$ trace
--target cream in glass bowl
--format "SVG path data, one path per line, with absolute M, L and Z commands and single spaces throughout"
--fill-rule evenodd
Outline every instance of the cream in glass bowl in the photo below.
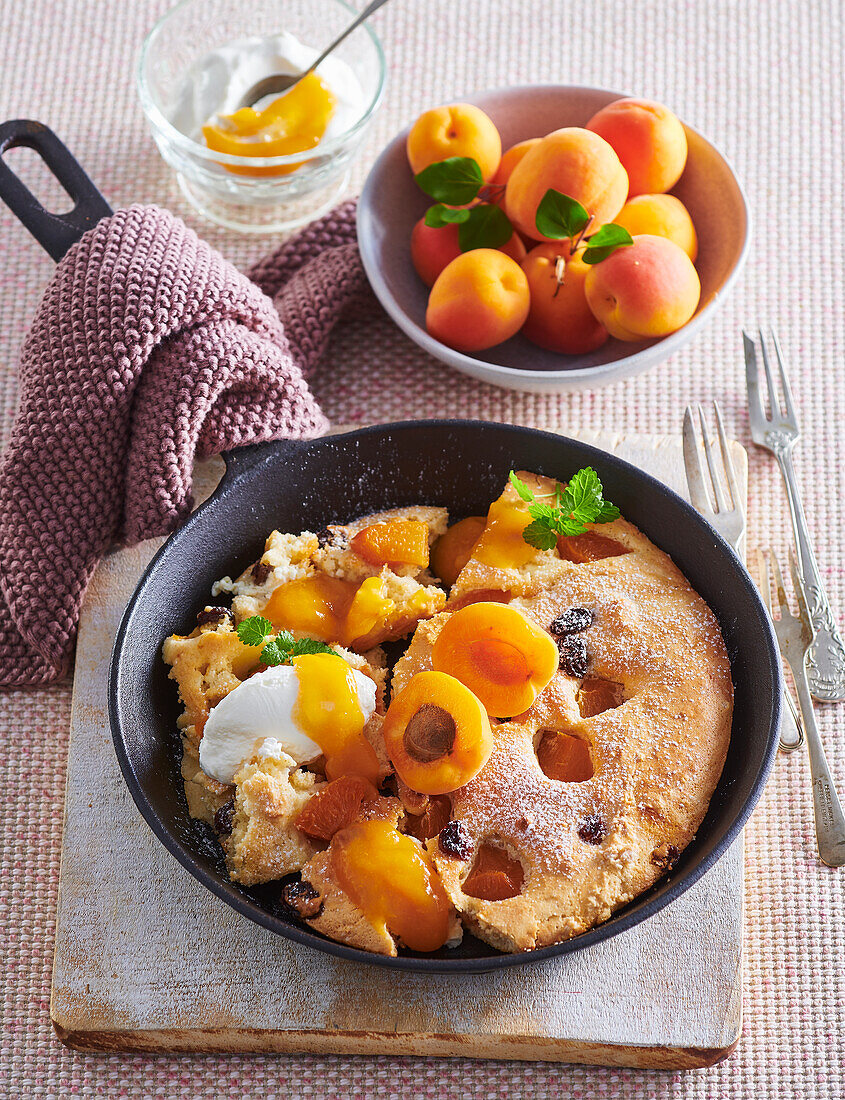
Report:
M 378 38 L 366 24 L 355 30 L 315 71 L 283 97 L 267 96 L 250 111 L 238 111 L 243 95 L 260 80 L 275 73 L 295 74 L 304 71 L 325 46 L 355 17 L 355 9 L 339 0 L 183 0 L 155 25 L 142 47 L 138 70 L 138 93 L 160 153 L 175 172 L 185 197 L 202 215 L 219 224 L 245 232 L 274 232 L 304 224 L 332 206 L 347 186 L 351 165 L 382 96 L 385 71 L 384 57 Z

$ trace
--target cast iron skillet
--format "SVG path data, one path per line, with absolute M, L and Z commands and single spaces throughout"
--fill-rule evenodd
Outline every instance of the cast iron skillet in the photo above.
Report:
M 464 972 L 516 965 L 579 949 L 607 938 L 647 918 L 694 884 L 734 840 L 759 797 L 773 758 L 780 717 L 780 665 L 768 619 L 752 582 L 734 553 L 690 507 L 665 486 L 622 460 L 577 441 L 526 428 L 474 421 L 432 420 L 383 425 L 309 442 L 275 442 L 228 453 L 226 474 L 216 493 L 165 543 L 137 587 L 117 634 L 112 659 L 109 700 L 113 736 L 123 775 L 141 812 L 166 847 L 198 879 L 238 911 L 281 935 L 348 959 L 398 968 Z M 296 923 L 278 906 L 279 886 L 243 890 L 228 880 L 220 851 L 207 827 L 189 820 L 180 779 L 176 722 L 179 711 L 175 687 L 161 658 L 161 643 L 171 632 L 190 633 L 198 610 L 209 598 L 211 581 L 223 575 L 236 575 L 261 555 L 265 535 L 275 527 L 283 531 L 318 530 L 330 522 L 344 522 L 374 510 L 423 502 L 446 506 L 453 517 L 482 513 L 501 490 L 510 468 L 523 468 L 562 478 L 588 463 L 599 471 L 608 497 L 661 548 L 666 550 L 717 614 L 730 654 L 735 691 L 734 728 L 725 768 L 700 831 L 669 875 L 606 923 L 570 941 L 529 953 L 503 956 L 468 934 L 458 950 L 386 958 L 329 941 Z
M 719 858 L 741 830 L 760 795 L 773 760 L 780 721 L 781 666 L 769 621 L 755 588 L 733 551 L 692 508 L 664 485 L 624 461 L 575 440 L 522 427 L 474 421 L 433 420 L 389 424 L 308 442 L 275 442 L 227 453 L 226 472 L 217 490 L 161 548 L 141 580 L 127 608 L 115 641 L 109 682 L 109 710 L 115 748 L 123 775 L 139 810 L 164 845 L 192 875 L 239 912 L 281 936 L 343 958 L 401 969 L 455 972 L 482 971 L 517 965 L 577 950 L 606 939 L 649 917 L 693 885 Z M 209 827 L 189 819 L 180 774 L 176 689 L 161 658 L 162 641 L 171 633 L 189 633 L 216 577 L 236 575 L 260 555 L 266 534 L 275 527 L 284 531 L 319 530 L 329 522 L 344 522 L 375 510 L 424 502 L 446 506 L 453 518 L 482 513 L 499 493 L 510 468 L 525 468 L 562 479 L 588 463 L 598 470 L 608 495 L 629 519 L 671 556 L 718 616 L 730 655 L 735 692 L 733 731 L 726 765 L 699 833 L 668 875 L 606 923 L 568 942 L 531 952 L 505 956 L 467 934 L 458 950 L 386 958 L 329 941 L 299 924 L 280 907 L 278 884 L 243 890 L 228 879 L 220 849 Z M 56 135 L 37 123 L 17 122 L 0 125 L 0 195 L 56 260 L 82 233 L 111 211 Z M 77 203 L 73 211 L 59 217 L 46 211 L 2 162 L 3 150 L 22 143 L 37 149 Z

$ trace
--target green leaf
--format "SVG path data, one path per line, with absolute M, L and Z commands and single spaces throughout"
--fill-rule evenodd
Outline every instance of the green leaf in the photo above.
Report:
M 267 635 L 273 632 L 272 623 L 261 615 L 254 615 L 238 624 L 236 630 L 239 638 L 242 643 L 249 646 L 256 646 L 261 645 Z
M 586 264 L 597 264 L 605 259 L 619 248 L 633 245 L 633 239 L 628 231 L 615 223 L 606 223 L 594 235 L 589 238 L 586 248 L 582 254 L 582 258 Z
M 545 521 L 547 524 L 554 521 L 557 514 L 557 510 L 555 506 L 539 503 L 535 501 L 529 505 L 528 511 L 532 519 Z
M 459 227 L 459 246 L 463 253 L 478 248 L 487 248 L 496 249 L 507 243 L 513 233 L 513 228 L 507 216 L 501 208 L 494 204 L 480 204 L 467 211 L 468 217 Z
M 509 473 L 509 481 L 521 499 L 526 502 L 530 502 L 534 500 L 534 494 L 528 487 L 516 474 L 512 469 Z
M 459 224 L 468 220 L 471 212 L 466 208 L 456 209 L 439 203 L 427 209 L 424 220 L 425 225 L 434 228 L 441 228 L 451 224 Z
M 600 523 L 607 523 L 618 519 L 621 513 L 617 506 L 603 499 L 601 509 L 593 522 Z
M 542 236 L 555 239 L 573 238 L 588 224 L 589 214 L 585 207 L 575 199 L 554 189 L 548 189 L 537 207 L 535 218 L 536 227 Z
M 551 530 L 549 526 L 541 520 L 535 520 L 527 525 L 522 534 L 524 541 L 536 548 L 542 550 L 547 550 L 551 549 L 556 545 L 557 539 L 555 532 Z
M 465 157 L 451 157 L 439 162 L 432 163 L 415 176 L 415 180 L 423 192 L 439 203 L 446 203 L 452 205 L 461 205 L 471 202 L 477 195 L 484 181 L 480 167 L 474 159 Z
M 303 638 L 294 642 L 290 652 L 290 657 L 326 653 L 340 657 L 335 650 L 325 643 L 319 640 L 312 638 Z
M 290 663 L 291 651 L 293 640 L 288 645 L 285 638 L 280 636 L 265 644 L 261 652 L 261 659 L 264 664 L 271 667 L 283 664 Z M 286 636 L 290 639 L 290 634 Z
M 572 476 L 561 500 L 561 510 L 566 515 L 572 515 L 573 519 L 581 523 L 591 523 L 601 510 L 602 498 L 602 486 L 597 474 L 591 467 L 585 467 Z

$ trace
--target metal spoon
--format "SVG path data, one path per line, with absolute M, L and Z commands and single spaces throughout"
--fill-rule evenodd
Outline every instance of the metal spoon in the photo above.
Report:
M 273 74 L 255 83 L 244 95 L 239 102 L 238 109 L 250 107 L 263 98 L 272 94 L 279 96 L 288 91 L 307 75 L 315 70 L 332 51 L 353 31 L 384 4 L 387 0 L 373 0 L 361 12 L 323 52 L 317 57 L 305 71 L 297 74 Z

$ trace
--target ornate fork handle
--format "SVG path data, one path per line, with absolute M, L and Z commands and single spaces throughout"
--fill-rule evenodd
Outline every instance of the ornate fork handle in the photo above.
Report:
M 839 632 L 820 574 L 810 539 L 798 485 L 795 476 L 791 453 L 793 441 L 784 432 L 772 431 L 766 434 L 767 443 L 777 458 L 785 484 L 790 513 L 803 583 L 816 636 L 807 654 L 806 667 L 810 690 L 813 696 L 821 701 L 834 702 L 845 701 L 845 644 Z

